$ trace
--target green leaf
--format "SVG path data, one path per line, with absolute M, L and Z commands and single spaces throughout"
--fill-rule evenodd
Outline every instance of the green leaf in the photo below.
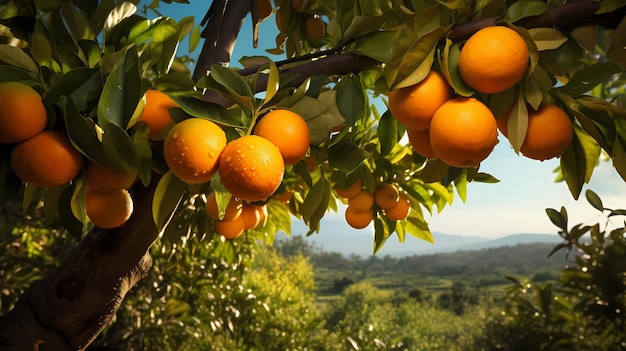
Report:
M 330 198 L 330 185 L 325 177 L 321 177 L 311 188 L 306 197 L 301 207 L 300 212 L 305 222 L 310 225 L 313 224 L 317 224 L 321 219 L 326 211 L 327 211 Z
M 622 7 L 626 6 L 626 3 L 620 0 L 604 0 L 600 2 L 600 5 L 596 13 L 597 14 L 609 13 L 614 11 Z
M 280 87 L 280 74 L 276 65 L 273 61 L 270 61 L 269 66 L 269 71 L 267 81 L 267 85 L 264 99 L 264 103 L 270 102 L 274 97 L 278 91 Z
M 501 181 L 492 175 L 487 173 L 479 172 L 472 178 L 472 182 L 473 181 L 484 183 L 498 183 Z
M 23 69 L 31 72 L 34 76 L 38 76 L 39 70 L 37 65 L 34 60 L 21 49 L 10 45 L 4 44 L 0 44 L 0 61 L 10 65 L 14 67 Z
M 132 172 L 137 172 L 141 159 L 135 144 L 131 138 L 124 129 L 116 125 L 108 124 L 103 127 L 104 133 L 102 136 L 102 145 L 108 162 L 104 164 L 108 164 L 117 171 Z
M 575 73 L 566 85 L 554 89 L 555 92 L 560 93 L 574 97 L 579 97 L 591 90 L 604 81 L 615 74 L 624 72 L 624 69 L 618 64 L 610 62 L 598 62 L 592 66 L 582 69 Z
M 584 182 L 589 183 L 594 170 L 601 153 L 601 149 L 599 144 L 590 136 L 582 130 L 580 126 L 574 124 L 574 131 L 580 145 L 584 153 L 586 166 L 585 173 Z
M 377 132 L 381 148 L 381 155 L 385 156 L 388 155 L 397 144 L 399 140 L 398 139 L 398 132 L 399 126 L 397 121 L 390 112 L 388 109 L 381 117 L 378 125 Z
M 613 164 L 616 169 L 618 173 L 625 182 L 626 180 L 626 149 L 619 138 L 615 142 L 612 152 L 613 160 Z
M 566 209 L 562 206 L 560 212 L 554 209 L 550 208 L 546 209 L 546 213 L 552 223 L 565 232 L 567 232 L 568 221 Z
M 370 33 L 361 38 L 358 39 L 355 45 L 355 51 L 369 57 L 382 62 L 387 62 L 391 59 L 392 51 L 395 45 L 394 38 L 396 34 L 392 31 L 381 31 Z
M 507 123 L 508 138 L 515 152 L 519 153 L 521 147 L 525 139 L 528 127 L 528 119 L 529 121 L 527 106 L 522 91 L 519 91 L 517 100 L 514 107 L 511 111 Z
M 73 100 L 62 96 L 61 99 L 65 124 L 67 133 L 74 147 L 91 160 L 101 164 L 108 164 L 108 160 L 104 152 L 104 149 L 100 137 L 101 131 L 92 119 L 82 116 L 78 110 Z
M 194 51 L 201 40 L 201 27 L 202 26 L 199 25 L 195 26 L 190 34 L 189 39 L 189 46 L 188 50 L 190 53 Z
M 329 151 L 328 161 L 331 166 L 336 168 L 346 174 L 349 174 L 356 170 L 369 156 L 368 152 L 362 149 L 357 145 L 353 143 L 343 143 L 332 147 Z
M 125 54 L 123 59 L 116 63 L 106 81 L 99 101 L 97 110 L 99 123 L 104 127 L 105 124 L 113 124 L 123 129 L 127 128 L 133 114 L 141 97 L 141 80 L 139 72 L 137 51 L 136 48 L 131 48 Z
M 445 32 L 445 28 L 438 28 L 424 35 L 416 40 L 411 40 L 410 45 L 399 53 L 394 53 L 394 58 L 388 62 L 385 71 L 386 80 L 391 89 L 395 89 L 410 86 L 416 84 L 425 78 L 430 71 L 434 60 L 434 53 L 437 45 L 440 39 Z M 398 35 L 403 36 L 408 36 L 408 39 L 413 38 L 411 33 L 398 31 Z M 407 38 L 396 38 L 403 45 Z
M 474 94 L 474 92 L 464 81 L 461 77 L 459 66 L 458 61 L 459 63 L 460 50 L 459 43 L 453 43 L 450 39 L 446 39 L 446 43 L 444 49 L 440 66 L 442 67 L 442 71 L 448 82 L 453 88 L 456 93 L 462 96 L 468 97 Z
M 210 73 L 208 77 L 220 86 L 219 87 L 214 84 L 207 86 L 208 88 L 212 88 L 230 98 L 244 107 L 245 107 L 251 111 L 254 111 L 253 100 L 254 95 L 251 89 L 242 76 L 231 69 L 215 64 L 210 67 Z
M 426 222 L 422 216 L 414 217 L 416 216 L 410 216 L 402 225 L 405 232 L 419 239 L 423 240 L 432 244 L 434 244 L 434 238 Z M 412 213 L 414 212 L 412 209 Z
M 508 8 L 504 18 L 507 22 L 513 23 L 517 21 L 522 18 L 532 16 L 540 15 L 547 11 L 549 7 L 545 2 L 536 0 L 522 0 L 513 3 Z
M 591 190 L 587 189 L 585 193 L 586 198 L 590 205 L 601 212 L 605 210 L 601 199 L 596 193 Z
M 183 195 L 186 191 L 186 184 L 170 172 L 166 172 L 161 178 L 158 183 L 154 193 L 152 205 L 153 219 L 160 232 L 168 221 L 172 214 L 176 209 L 181 201 Z
M 178 45 L 178 24 L 173 19 L 167 18 L 165 20 L 159 22 L 153 34 L 150 44 L 150 49 L 153 55 L 153 59 L 158 56 L 158 59 L 154 65 L 156 73 L 160 75 L 168 73 L 176 53 Z
M 102 90 L 102 77 L 100 69 L 92 68 L 80 67 L 71 70 L 64 74 L 52 84 L 46 98 L 53 102 L 61 104 L 61 96 L 68 96 L 75 104 L 76 108 L 80 111 L 87 111 L 90 104 L 98 99 Z
M 535 28 L 527 29 L 539 51 L 550 50 L 556 49 L 566 42 L 568 39 L 564 34 L 555 28 L 550 28 L 545 27 L 541 28 Z
M 124 2 L 117 5 L 114 9 L 109 12 L 104 25 L 105 37 L 107 32 L 110 32 L 111 30 L 125 19 L 131 16 L 135 13 L 137 9 L 136 5 L 135 5 L 130 2 Z
M 359 79 L 352 74 L 341 79 L 335 88 L 336 92 L 336 100 L 337 106 L 342 115 L 345 119 L 348 125 L 354 125 L 355 122 L 365 117 L 367 111 L 366 110 L 367 98 Z
M 561 171 L 563 176 L 574 199 L 578 199 L 583 185 L 585 182 L 588 165 L 585 150 L 578 136 L 578 133 L 575 133 L 572 142 L 565 151 L 561 157 L 560 161 Z
M 221 125 L 237 127 L 243 126 L 241 119 L 236 117 L 224 107 L 215 103 L 205 101 L 198 97 L 186 93 L 184 94 L 174 94 L 170 95 L 173 100 L 177 102 L 184 111 L 191 116 L 210 120 Z
M 384 221 L 379 217 L 374 217 L 374 241 L 373 254 L 378 253 L 383 246 L 386 241 L 390 236 L 390 230 L 385 221 Z
M 463 202 L 465 202 L 467 197 L 467 175 L 468 171 L 467 168 L 464 168 L 461 173 L 454 181 L 454 185 L 457 190 L 457 193 L 462 201 Z
M 83 223 L 75 217 L 71 207 L 72 202 L 75 201 L 74 196 L 74 189 L 69 186 L 64 187 L 59 198 L 58 216 L 61 223 L 65 229 L 75 237 L 79 239 L 82 235 L 83 229 Z
M 23 69 L 7 65 L 0 65 L 0 82 L 9 82 L 7 81 L 16 82 L 26 82 L 26 84 L 31 85 L 34 78 L 29 72 Z

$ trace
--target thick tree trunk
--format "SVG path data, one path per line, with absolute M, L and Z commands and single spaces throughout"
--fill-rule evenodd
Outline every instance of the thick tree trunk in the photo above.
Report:
M 0 350 L 81 350 L 87 347 L 100 332 L 109 324 L 127 293 L 147 272 L 152 264 L 148 252 L 149 248 L 158 235 L 157 229 L 152 218 L 151 204 L 155 185 L 147 188 L 141 186 L 133 189 L 133 197 L 136 210 L 131 218 L 124 226 L 111 230 L 96 229 L 90 232 L 80 245 L 57 270 L 29 288 L 20 299 L 14 309 L 0 319 Z

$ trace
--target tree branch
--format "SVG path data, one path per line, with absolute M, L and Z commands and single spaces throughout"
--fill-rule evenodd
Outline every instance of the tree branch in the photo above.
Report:
M 518 20 L 514 24 L 525 28 L 554 27 L 564 30 L 570 30 L 575 27 L 592 24 L 600 25 L 606 28 L 616 28 L 626 14 L 626 6 L 613 12 L 599 15 L 595 13 L 601 4 L 596 1 L 590 0 L 570 3 L 553 8 L 541 15 L 528 17 Z M 309 75 L 335 75 L 361 71 L 365 69 L 374 67 L 383 63 L 368 57 L 348 52 L 339 53 L 331 49 L 332 55 L 321 57 L 301 65 L 281 70 L 281 75 L 287 75 L 293 78 L 290 82 L 290 86 L 296 86 L 302 83 Z M 502 17 L 491 17 L 456 25 L 450 30 L 447 37 L 455 42 L 465 40 L 482 28 L 495 25 L 502 20 Z M 205 100 L 219 103 L 225 106 L 232 104 L 230 100 L 226 101 L 214 91 L 208 91 Z M 254 73 L 263 66 L 259 65 L 237 71 L 242 75 L 246 76 Z M 257 83 L 257 91 L 262 91 L 266 85 L 267 80 L 260 77 Z

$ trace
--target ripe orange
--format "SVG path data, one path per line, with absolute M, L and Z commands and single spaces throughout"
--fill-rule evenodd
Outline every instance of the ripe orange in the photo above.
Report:
M 237 238 L 243 234 L 245 227 L 244 218 L 240 216 L 232 220 L 226 221 L 216 221 L 215 226 L 216 224 L 216 229 L 219 234 L 223 236 L 227 239 L 233 239 Z
M 86 192 L 85 203 L 85 210 L 88 217 L 95 226 L 105 229 L 110 229 L 118 227 L 127 222 L 133 211 L 133 202 L 129 193 L 124 189 L 120 189 L 107 192 L 102 192 L 88 189 Z
M 398 202 L 400 198 L 398 188 L 394 185 L 390 183 L 380 183 L 376 188 L 374 194 L 374 199 L 376 204 L 382 209 L 389 209 L 395 206 Z
M 35 136 L 17 144 L 12 151 L 11 158 L 11 165 L 13 170 L 18 177 L 24 181 L 42 187 L 56 187 L 67 183 L 73 179 L 79 174 L 82 163 L 82 154 L 74 148 L 66 134 L 61 131 L 43 131 Z
M 206 208 L 206 213 L 212 218 L 216 220 L 223 220 L 227 221 L 232 220 L 238 217 L 242 214 L 243 205 L 241 201 L 235 197 L 231 197 L 223 214 L 223 218 L 220 218 L 220 214 L 218 208 L 215 192 L 211 192 L 207 198 Z
M 265 219 L 265 213 L 267 209 L 265 205 L 261 206 L 256 205 L 247 203 L 244 203 L 241 215 L 244 221 L 244 230 L 254 229 L 261 226 Z
M 432 148 L 430 140 L 430 130 L 428 129 L 423 130 L 411 129 L 407 129 L 407 133 L 409 140 L 410 145 L 411 145 L 413 150 L 423 156 L 429 158 L 435 158 L 436 154 Z
M 305 33 L 307 38 L 312 39 L 319 39 L 324 37 L 325 33 L 325 22 L 317 15 L 307 17 L 305 24 Z
M 411 209 L 411 205 L 410 201 L 408 197 L 404 192 L 400 192 L 399 196 L 399 200 L 397 204 L 393 207 L 389 209 L 385 210 L 385 215 L 390 219 L 396 221 L 403 220 L 407 218 L 410 213 Z
M 43 131 L 47 123 L 47 113 L 40 96 L 36 91 L 29 86 L 18 82 L 4 82 L 0 84 L 0 143 L 17 143 L 33 137 Z
M 395 118 L 409 129 L 425 130 L 429 128 L 431 120 L 434 114 L 441 105 L 453 97 L 452 91 L 445 79 L 441 74 L 435 71 L 431 71 L 422 81 L 415 85 L 394 90 L 388 93 L 389 103 L 389 109 Z
M 164 157 L 172 173 L 184 181 L 191 184 L 208 182 L 211 179 L 217 170 L 220 157 L 226 146 L 227 142 L 226 136 L 223 130 L 217 125 L 210 121 L 198 118 L 189 118 L 177 124 L 170 130 L 165 139 L 164 144 Z
M 513 29 L 502 26 L 490 26 L 477 31 L 462 47 L 458 63 L 462 79 L 471 87 L 477 91 L 484 93 L 491 94 L 503 91 L 515 85 L 524 75 L 527 69 L 529 61 L 529 51 L 525 40 Z
M 150 129 L 148 135 L 149 139 L 155 140 L 156 139 L 160 139 L 164 137 L 162 134 L 164 128 L 170 124 L 174 123 L 174 121 L 171 117 L 169 110 L 172 108 L 179 107 L 179 105 L 165 93 L 154 89 L 146 90 L 145 97 L 146 101 L 143 111 L 139 120 L 147 123 Z
M 277 146 L 284 160 L 285 165 L 291 165 L 296 163 L 304 158 L 310 146 L 310 132 L 307 123 L 297 114 L 285 109 L 278 109 L 270 112 L 261 118 L 254 128 L 254 134 L 262 137 L 270 141 Z
M 360 178 L 357 178 L 355 182 L 347 187 L 348 188 L 343 189 L 339 187 L 335 187 L 334 189 L 339 196 L 345 198 L 345 199 L 349 199 L 357 195 L 361 192 L 363 184 Z
M 345 211 L 345 218 L 347 223 L 353 228 L 357 229 L 361 229 L 365 228 L 372 222 L 373 218 L 373 213 L 372 209 L 364 211 L 359 211 L 350 206 L 348 206 Z
M 86 186 L 94 190 L 103 192 L 122 189 L 126 189 L 130 188 L 136 179 L 136 174 L 129 172 L 124 172 L 118 173 L 113 168 L 88 160 L 85 173 L 86 175 Z
M 432 121 L 430 131 L 430 138 L 432 147 L 438 157 L 447 164 L 457 167 L 477 167 L 492 151 L 497 142 L 497 126 L 495 118 L 487 106 L 475 98 L 457 97 L 446 102 L 435 114 Z
M 362 212 L 366 211 L 371 210 L 374 204 L 374 196 L 367 191 L 363 189 L 355 196 L 348 199 L 348 206 L 353 208 L 356 211 Z
M 562 109 L 555 105 L 547 102 L 543 102 L 536 111 L 532 107 L 528 106 L 529 118 L 526 136 L 520 150 L 523 155 L 529 158 L 542 161 L 561 156 L 571 142 L 573 134 L 573 128 L 571 120 L 566 113 Z M 497 120 L 498 127 L 505 136 L 508 137 L 508 114 Z
M 247 201 L 256 201 L 265 200 L 276 191 L 280 185 L 284 174 L 284 162 L 279 149 L 267 139 L 256 135 L 247 135 L 231 141 L 223 151 L 219 164 L 219 172 L 222 184 L 233 195 Z

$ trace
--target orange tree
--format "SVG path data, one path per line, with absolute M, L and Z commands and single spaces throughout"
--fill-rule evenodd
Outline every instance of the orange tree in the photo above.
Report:
M 259 242 L 271 242 L 278 231 L 289 231 L 291 218 L 301 219 L 316 233 L 325 214 L 347 203 L 359 227 L 374 223 L 374 253 L 393 235 L 403 242 L 406 235 L 434 241 L 422 212 L 441 211 L 457 195 L 465 200 L 467 182 L 497 182 L 497 178 L 478 170 L 495 143 L 497 119 L 515 151 L 524 155 L 524 142 L 565 136 L 567 142 L 544 143 L 540 158 L 560 157 L 559 172 L 575 199 L 604 154 L 626 180 L 626 111 L 623 97 L 626 36 L 625 6 L 621 0 L 588 1 L 420 0 L 369 1 L 289 0 L 274 0 L 268 12 L 267 2 L 214 0 L 201 26 L 190 17 L 177 21 L 167 17 L 146 18 L 133 2 L 76 0 L 72 1 L 1 0 L 0 23 L 10 30 L 9 44 L 0 44 L 0 82 L 15 82 L 32 87 L 40 96 L 46 112 L 46 125 L 11 111 L 29 88 L 8 88 L 16 96 L 0 106 L 3 131 L 24 130 L 36 136 L 54 131 L 63 147 L 32 149 L 30 139 L 13 134 L 0 144 L 2 202 L 21 203 L 24 210 L 36 208 L 80 239 L 80 244 L 65 258 L 59 268 L 28 288 L 14 308 L 0 319 L 0 345 L 21 349 L 77 350 L 86 348 L 112 319 L 128 291 L 150 270 L 150 245 L 164 237 L 186 241 L 190 235 L 211 241 L 216 252 L 229 262 L 242 262 L 247 248 Z M 93 225 L 95 206 L 114 216 L 106 203 L 91 207 L 86 199 L 92 191 L 87 181 L 86 164 L 95 162 L 120 179 L 135 179 L 131 186 L 106 190 L 121 192 L 132 201 L 119 216 L 131 218 L 109 218 L 106 223 L 124 223 L 107 230 Z M 449 87 L 438 105 L 415 103 L 414 110 L 431 109 L 418 126 L 405 122 L 409 117 L 380 108 L 372 99 L 387 101 L 401 89 L 421 90 L 434 70 Z M 266 57 L 241 58 L 239 68 L 228 68 L 233 47 L 245 17 L 252 16 L 255 46 L 260 21 L 274 18 L 279 31 L 270 54 L 284 54 L 287 59 L 275 62 Z M 284 131 L 279 147 L 255 133 L 255 128 L 270 111 L 290 110 L 306 122 L 309 147 L 302 153 L 302 126 L 294 133 Z M 239 217 L 224 219 L 231 198 L 260 208 L 251 225 Z M 76 156 L 67 166 L 56 151 L 80 155 L 83 165 L 61 184 L 40 183 L 33 175 L 51 177 L 75 168 Z M 547 102 L 566 114 L 569 124 L 558 118 L 563 131 L 556 134 L 550 117 L 532 122 Z M 384 209 L 374 201 L 374 193 L 379 184 L 392 184 L 399 192 Z M 494 46 L 486 53 L 464 44 L 484 27 L 507 27 L 475 40 Z M 197 62 L 177 52 L 184 37 L 192 48 L 205 39 Z M 208 197 L 215 197 L 217 219 L 210 217 L 205 209 Z M 423 156 L 409 145 L 428 145 L 430 136 L 428 155 Z M 185 121 L 201 121 L 196 128 L 175 128 Z M 408 127 L 414 137 L 410 144 L 402 140 Z M 346 199 L 344 189 L 355 189 L 355 196 Z M 156 89 L 170 98 L 151 98 Z M 158 9 L 158 0 L 143 8 Z M 149 117 L 160 110 L 169 116 Z M 490 70 L 481 70 L 480 58 Z M 447 111 L 467 111 L 462 116 Z

